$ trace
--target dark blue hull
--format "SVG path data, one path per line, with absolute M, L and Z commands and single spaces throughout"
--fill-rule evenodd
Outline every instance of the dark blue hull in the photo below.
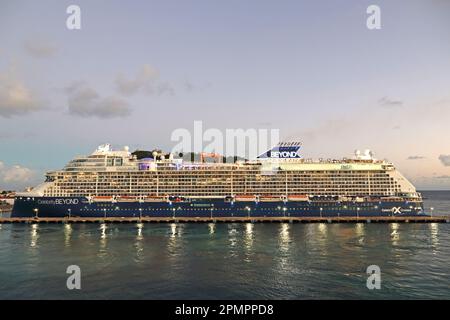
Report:
M 410 216 L 424 215 L 422 202 L 396 201 L 341 202 L 335 201 L 286 201 L 256 202 L 252 201 L 238 202 L 227 202 L 222 199 L 192 199 L 186 202 L 91 202 L 85 197 L 17 197 L 10 217 L 64 217 L 68 216 L 77 217 L 167 217 L 272 217 L 293 216 L 291 217 L 312 216 L 332 217 L 341 216 L 393 216 L 397 215 Z

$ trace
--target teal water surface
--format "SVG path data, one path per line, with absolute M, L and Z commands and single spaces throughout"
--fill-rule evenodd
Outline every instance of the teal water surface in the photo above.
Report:
M 321 299 L 449 299 L 450 293 L 450 224 L 290 224 L 280 223 L 258 224 L 217 224 L 28 224 L 0 224 L 0 299 Z M 437 215 L 450 208 L 450 192 L 425 194 L 428 206 L 434 206 Z M 81 290 L 68 290 L 66 286 L 68 265 L 78 265 L 81 270 Z M 381 270 L 381 290 L 369 290 L 366 286 L 368 265 L 378 265 Z

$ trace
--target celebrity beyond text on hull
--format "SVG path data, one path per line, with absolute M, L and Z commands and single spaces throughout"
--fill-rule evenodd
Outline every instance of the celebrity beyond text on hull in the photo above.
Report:
M 283 142 L 252 161 L 236 161 L 232 163 L 223 163 L 223 158 L 215 154 L 200 154 L 201 160 L 197 162 L 186 162 L 159 151 L 130 153 L 127 147 L 120 151 L 111 150 L 110 145 L 102 145 L 88 157 L 79 157 L 69 162 L 63 170 L 48 172 L 44 183 L 27 192 L 17 194 L 11 217 L 148 217 L 227 217 L 236 216 L 253 217 L 276 216 L 365 216 L 424 215 L 421 196 L 410 182 L 398 172 L 392 163 L 373 159 L 371 152 L 367 150 L 362 154 L 358 151 L 353 159 L 311 161 L 301 157 L 299 153 L 301 145 L 297 142 Z M 205 162 L 204 156 L 212 156 L 216 162 Z

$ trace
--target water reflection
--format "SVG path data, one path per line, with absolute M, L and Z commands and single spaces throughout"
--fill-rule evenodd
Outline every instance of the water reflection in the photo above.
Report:
M 72 232 L 72 225 L 68 223 L 64 225 L 64 234 L 65 242 L 64 242 L 66 247 L 70 247 L 70 244 Z
M 38 224 L 32 224 L 31 228 L 31 232 L 30 239 L 31 239 L 30 243 L 30 247 L 34 248 L 35 247 L 36 247 L 38 242 L 39 236 L 38 232 L 39 226 Z
M 253 223 L 247 223 L 245 226 L 244 245 L 244 246 L 246 253 L 245 261 L 248 262 L 250 262 L 250 256 L 252 253 L 253 244 L 254 240 L 254 233 L 253 231 L 254 227 Z
M 235 225 L 230 225 L 229 228 L 228 232 L 229 238 L 229 243 L 231 247 L 235 247 L 235 246 L 237 243 L 237 236 L 238 232 Z
M 391 232 L 391 241 L 394 246 L 398 245 L 398 242 L 400 238 L 399 229 L 399 224 L 397 223 L 392 223 L 390 224 Z
M 363 223 L 356 223 L 355 226 L 355 231 L 357 236 L 364 236 L 365 234 L 365 224 Z
M 181 243 L 183 230 L 183 225 L 182 225 L 174 223 L 170 224 L 170 231 L 169 236 L 168 247 L 169 251 L 174 252 L 174 250 L 178 249 Z
M 228 226 L 228 232 L 229 254 L 232 258 L 233 257 L 237 256 L 238 250 L 237 246 L 238 242 L 238 231 L 236 228 L 236 224 L 231 224 L 229 225 Z
M 136 239 L 134 245 L 136 252 L 136 257 L 135 261 L 140 262 L 144 260 L 144 256 L 143 252 L 144 248 L 143 243 L 143 239 L 144 239 L 142 231 L 143 231 L 143 223 L 139 223 L 135 226 L 137 227 L 137 232 Z
M 431 243 L 433 250 L 433 254 L 435 254 L 439 244 L 439 224 L 437 223 L 431 223 L 430 225 L 429 223 L 430 235 Z
M 280 225 L 279 236 L 280 249 L 282 252 L 286 252 L 290 249 L 289 248 L 291 242 L 290 233 L 290 224 L 286 223 L 283 223 Z
M 327 224 L 323 223 L 319 223 L 318 225 L 318 229 L 322 236 L 326 236 L 328 227 Z
M 306 231 L 304 237 L 304 242 L 307 247 L 309 247 L 309 250 L 320 255 L 328 255 L 328 240 L 329 230 L 330 226 L 325 223 L 320 223 L 318 224 L 308 224 L 303 226 Z
M 209 223 L 208 226 L 209 230 L 209 234 L 212 235 L 215 233 L 215 223 Z
M 287 273 L 295 272 L 296 267 L 292 263 L 292 253 L 290 249 L 291 243 L 291 225 L 288 223 L 281 223 L 278 230 L 278 244 L 279 248 L 276 261 L 277 261 L 277 267 L 278 271 L 276 276 L 277 280 L 275 280 L 279 283 L 283 281 L 283 279 Z
M 253 241 L 253 230 L 254 226 L 253 223 L 247 223 L 245 226 L 245 238 L 247 243 L 251 244 Z
M 170 238 L 175 238 L 177 234 L 177 225 L 174 223 L 173 222 L 170 226 L 171 231 L 170 234 Z
M 103 249 L 106 247 L 107 241 L 107 235 L 106 231 L 107 229 L 107 225 L 104 223 L 102 223 L 99 228 L 100 232 L 101 230 L 100 243 L 100 248 Z
M 136 240 L 140 241 L 141 240 L 143 239 L 142 231 L 143 229 L 143 225 L 144 227 L 143 223 L 139 223 L 135 226 L 137 226 L 137 235 Z
M 357 240 L 359 244 L 363 245 L 365 241 L 365 229 L 366 227 L 364 223 L 356 223 L 355 228 L 355 233 L 358 240 Z

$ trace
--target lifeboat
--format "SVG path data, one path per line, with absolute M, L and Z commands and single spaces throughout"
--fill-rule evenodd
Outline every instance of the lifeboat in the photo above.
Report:
M 280 196 L 268 195 L 262 195 L 260 196 L 259 197 L 259 201 L 262 202 L 276 202 L 281 201 L 281 200 Z
M 348 202 L 352 201 L 352 198 L 347 196 L 339 196 L 338 199 L 338 201 L 343 202 Z
M 288 201 L 308 201 L 309 199 L 310 198 L 306 195 L 288 195 Z
M 116 198 L 116 201 L 119 202 L 137 202 L 139 200 L 138 197 L 130 196 L 120 196 Z
M 113 202 L 114 198 L 111 196 L 93 196 L 92 199 L 93 202 Z
M 387 196 L 385 197 L 380 197 L 381 201 L 392 202 L 400 202 L 404 201 L 404 199 L 400 197 L 394 196 Z
M 168 197 L 162 196 L 145 196 L 144 198 L 143 196 L 143 201 L 146 202 L 166 202 L 166 198 Z
M 235 197 L 235 201 L 240 202 L 244 202 L 257 201 L 257 197 L 254 195 L 236 195 Z

